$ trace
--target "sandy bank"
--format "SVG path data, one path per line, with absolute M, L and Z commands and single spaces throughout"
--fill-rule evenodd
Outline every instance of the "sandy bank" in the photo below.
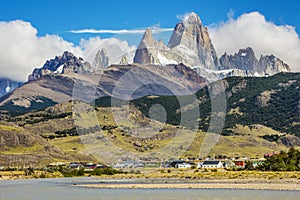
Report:
M 300 181 L 295 180 L 291 182 L 277 181 L 262 181 L 262 182 L 251 180 L 253 181 L 237 180 L 234 181 L 230 180 L 227 181 L 225 180 L 220 181 L 214 180 L 209 181 L 207 180 L 204 182 L 176 182 L 172 183 L 168 182 L 164 183 L 158 182 L 160 183 L 152 182 L 134 182 L 126 183 L 106 182 L 104 181 L 98 184 L 75 185 L 81 187 L 95 188 L 114 189 L 242 189 L 263 190 L 281 190 L 300 191 Z

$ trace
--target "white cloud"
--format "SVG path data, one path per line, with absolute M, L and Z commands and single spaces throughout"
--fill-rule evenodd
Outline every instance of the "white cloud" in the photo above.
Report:
M 131 61 L 132 63 L 134 52 L 135 54 L 136 47 L 134 46 L 129 46 L 127 42 L 114 38 L 102 39 L 99 37 L 95 37 L 91 38 L 87 39 L 89 40 L 82 39 L 80 43 L 80 45 L 83 49 L 83 55 L 84 59 L 91 63 L 92 63 L 97 51 L 103 48 L 106 50 L 111 62 L 117 65 L 120 61 L 122 56 L 125 55 L 130 63 Z
M 0 22 L 0 76 L 9 78 L 20 81 L 25 81 L 27 77 L 32 71 L 34 67 L 40 67 L 46 60 L 59 54 L 66 50 L 70 51 L 74 53 L 81 53 L 80 48 L 74 47 L 74 44 L 64 41 L 62 38 L 55 35 L 48 35 L 41 37 L 37 37 L 37 31 L 30 23 L 19 20 L 8 22 Z
M 236 19 L 231 18 L 233 15 L 231 10 L 228 21 L 220 24 L 209 27 L 210 34 L 219 56 L 225 52 L 232 54 L 236 52 L 241 48 L 249 47 L 249 46 L 253 48 L 257 58 L 262 54 L 265 55 L 273 54 L 278 57 L 291 66 L 292 70 L 296 71 L 300 71 L 300 39 L 294 27 L 286 25 L 278 25 L 266 20 L 264 16 L 258 12 L 254 12 L 242 15 Z
M 45 62 L 45 61 L 63 53 L 65 51 L 69 51 L 76 55 L 84 58 L 92 54 L 92 50 L 98 51 L 98 48 L 106 48 L 109 54 L 115 57 L 118 55 L 122 55 L 127 52 L 133 51 L 135 47 L 129 46 L 126 42 L 113 38 L 109 39 L 91 38 L 88 40 L 82 40 L 79 46 L 76 46 L 72 43 L 66 41 L 62 38 L 56 35 L 46 35 L 41 37 L 37 36 L 37 29 L 33 27 L 30 23 L 19 20 L 7 22 L 0 22 L 0 77 L 10 78 L 14 80 L 22 81 L 26 81 L 28 76 L 34 68 L 42 66 Z M 87 59 L 90 61 L 93 59 Z
M 85 33 L 100 34 L 106 33 L 111 34 L 143 34 L 145 33 L 145 29 L 136 29 L 130 30 L 126 29 L 118 30 L 98 29 L 100 30 L 92 29 L 82 29 L 80 30 L 71 30 L 70 32 L 72 33 L 81 34 Z M 151 27 L 149 28 L 151 28 L 153 33 L 169 32 L 174 30 L 172 29 L 174 28 L 162 28 L 155 26 Z

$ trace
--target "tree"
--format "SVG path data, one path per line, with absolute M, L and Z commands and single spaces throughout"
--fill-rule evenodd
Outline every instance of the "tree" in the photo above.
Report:
M 300 151 L 295 149 L 296 148 L 291 148 L 287 153 L 283 151 L 276 155 L 274 155 L 266 160 L 263 165 L 259 166 L 258 169 L 265 171 L 299 171 L 300 169 Z

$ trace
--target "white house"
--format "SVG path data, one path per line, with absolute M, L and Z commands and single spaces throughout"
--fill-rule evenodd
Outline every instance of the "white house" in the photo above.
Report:
M 191 168 L 191 164 L 187 163 L 179 163 L 175 165 L 175 168 L 184 169 Z
M 201 166 L 201 168 L 207 168 L 211 169 L 218 168 L 223 168 L 223 165 L 221 161 L 204 161 Z

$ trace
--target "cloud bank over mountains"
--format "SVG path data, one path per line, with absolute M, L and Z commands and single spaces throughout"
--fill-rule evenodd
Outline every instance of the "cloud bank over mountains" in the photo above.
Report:
M 57 35 L 53 35 L 37 36 L 38 30 L 29 23 L 20 20 L 5 22 L 0 22 L 0 77 L 5 77 L 20 81 L 26 81 L 28 76 L 35 67 L 40 67 L 44 64 L 46 60 L 61 54 L 65 51 L 69 51 L 78 56 L 82 57 L 90 63 L 99 49 L 105 48 L 113 63 L 118 63 L 121 56 L 125 54 L 130 62 L 137 46 L 130 46 L 127 41 L 114 38 L 110 38 L 104 39 L 97 36 L 87 39 L 82 39 L 78 45 L 69 42 Z M 235 20 L 230 14 L 228 21 L 215 25 L 209 25 L 209 32 L 219 57 L 225 52 L 232 54 L 238 51 L 238 49 L 250 46 L 254 49 L 256 55 L 264 55 L 272 53 L 290 65 L 293 71 L 300 71 L 300 39 L 294 27 L 286 25 L 277 25 L 267 20 L 263 15 L 257 12 L 253 12 L 242 15 Z M 88 29 L 86 30 L 76 30 L 72 33 L 85 33 L 85 32 L 98 34 L 102 33 L 127 34 L 141 34 L 145 30 L 100 30 Z M 157 33 L 170 31 L 173 29 L 156 27 Z
M 263 15 L 257 12 L 253 12 L 244 14 L 234 20 L 231 13 L 227 22 L 223 22 L 218 25 L 213 25 L 209 27 L 209 32 L 218 55 L 221 56 L 225 52 L 232 54 L 241 48 L 252 47 L 255 52 L 256 56 L 273 54 L 283 60 L 290 65 L 293 71 L 300 71 L 300 39 L 294 27 L 287 25 L 275 25 L 273 22 L 267 21 Z
M 77 56 L 82 57 L 87 61 L 92 62 L 95 55 L 100 48 L 105 48 L 112 59 L 112 61 L 117 60 L 117 58 L 128 52 L 133 52 L 136 48 L 135 46 L 129 46 L 127 42 L 113 38 L 105 39 L 98 37 L 91 38 L 87 40 L 82 39 L 79 45 L 75 45 L 72 43 L 65 40 L 61 37 L 57 35 L 53 35 L 37 36 L 38 30 L 29 23 L 21 20 L 14 20 L 16 21 L 4 22 L 0 22 L 0 77 L 8 78 L 19 81 L 26 81 L 28 76 L 35 67 L 41 67 L 45 62 L 45 61 L 63 53 L 65 51 L 69 51 Z

